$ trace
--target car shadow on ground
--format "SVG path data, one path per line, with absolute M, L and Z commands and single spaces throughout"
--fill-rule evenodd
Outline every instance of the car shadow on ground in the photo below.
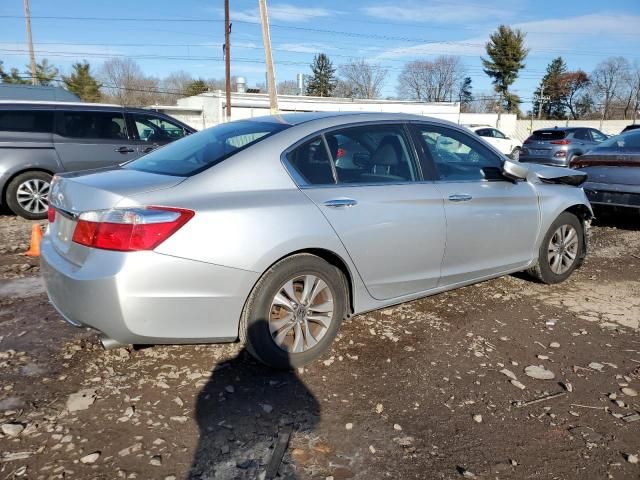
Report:
M 303 477 L 296 471 L 295 465 L 285 460 L 281 462 L 283 448 L 290 435 L 312 433 L 319 420 L 319 404 L 293 369 L 287 370 L 274 370 L 256 361 L 246 350 L 242 350 L 236 357 L 215 367 L 207 383 L 198 394 L 195 407 L 195 414 L 199 430 L 199 440 L 187 479 L 235 479 L 274 478 L 278 471 L 278 478 L 294 479 Z
M 640 210 L 628 208 L 602 208 L 594 207 L 595 218 L 593 222 L 594 226 L 615 228 L 623 230 L 634 231 L 640 231 Z

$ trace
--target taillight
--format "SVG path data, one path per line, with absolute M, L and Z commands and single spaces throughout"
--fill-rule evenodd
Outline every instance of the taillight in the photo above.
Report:
M 48 221 L 49 223 L 53 223 L 55 222 L 56 212 L 54 207 L 50 204 L 49 203 L 47 213 Z
M 151 206 L 137 208 L 117 209 L 85 212 L 80 215 L 73 236 L 73 242 L 89 247 L 109 250 L 126 251 L 153 250 L 173 234 L 194 216 L 194 211 L 176 208 Z
M 571 144 L 571 141 L 568 139 L 563 139 L 561 140 L 554 140 L 550 142 L 551 144 L 558 145 L 567 145 Z

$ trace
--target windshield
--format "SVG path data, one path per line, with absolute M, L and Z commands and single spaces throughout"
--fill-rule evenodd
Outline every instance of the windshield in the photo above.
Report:
M 174 176 L 190 176 L 198 173 L 222 161 L 243 149 L 255 144 L 273 134 L 288 128 L 290 125 L 273 122 L 238 121 L 217 125 L 169 144 L 136 160 L 123 165 L 123 168 Z
M 610 138 L 602 142 L 599 146 L 591 151 L 636 151 L 640 150 L 640 130 L 632 130 Z

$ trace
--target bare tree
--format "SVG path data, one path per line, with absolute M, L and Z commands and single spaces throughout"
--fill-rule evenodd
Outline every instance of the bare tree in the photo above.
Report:
M 579 119 L 579 110 L 578 106 L 583 98 L 583 95 L 590 82 L 588 75 L 583 70 L 578 70 L 576 71 L 568 72 L 561 74 L 558 80 L 558 86 L 560 101 L 569 111 L 573 119 Z
M 388 71 L 384 68 L 378 65 L 370 63 L 363 59 L 357 59 L 344 64 L 339 67 L 339 74 L 342 80 L 351 90 L 349 98 L 368 99 L 375 99 L 380 97 L 382 87 L 385 81 Z
M 601 103 L 601 116 L 602 120 L 611 118 L 614 101 L 619 98 L 625 85 L 625 80 L 629 70 L 629 62 L 623 57 L 610 57 L 597 65 L 591 76 L 594 97 Z
M 106 61 L 103 65 L 100 71 L 100 78 L 103 83 L 103 88 L 107 97 L 121 105 L 130 106 L 144 106 L 156 103 L 161 99 L 162 91 L 159 85 L 159 80 L 154 77 L 146 77 L 139 66 L 133 59 L 116 57 Z
M 180 70 L 181 71 L 172 72 L 160 82 L 163 95 L 163 103 L 175 103 L 180 98 L 185 96 L 185 90 L 188 85 L 193 82 L 193 77 L 187 72 Z
M 298 83 L 294 80 L 285 80 L 278 83 L 276 89 L 278 94 L 283 95 L 295 95 L 299 94 Z
M 457 89 L 464 77 L 464 70 L 460 57 L 450 56 L 441 56 L 432 61 L 417 60 L 406 64 L 398 78 L 398 92 L 401 97 L 422 101 L 439 102 L 452 101 L 457 94 Z

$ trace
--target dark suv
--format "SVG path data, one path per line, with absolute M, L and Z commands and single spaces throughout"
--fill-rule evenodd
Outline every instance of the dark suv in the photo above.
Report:
M 535 130 L 525 141 L 519 156 L 519 161 L 567 167 L 573 158 L 587 152 L 609 137 L 595 128 L 575 127 L 556 128 Z
M 126 108 L 115 105 L 107 105 L 75 103 L 31 102 L 0 102 L 0 205 L 9 207 L 14 213 L 28 219 L 44 219 L 47 215 L 49 186 L 52 175 L 56 173 L 112 166 L 132 160 L 165 144 L 194 132 L 194 129 L 166 115 L 144 109 Z

